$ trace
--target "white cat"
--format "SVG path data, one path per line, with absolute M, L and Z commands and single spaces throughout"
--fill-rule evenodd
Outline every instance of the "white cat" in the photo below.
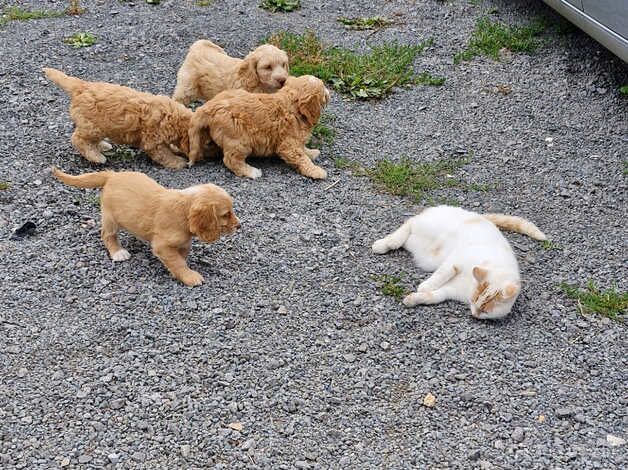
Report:
M 469 303 L 472 315 L 479 319 L 493 319 L 505 317 L 510 311 L 520 291 L 521 283 L 517 261 L 510 245 L 497 227 L 525 234 L 537 240 L 546 240 L 546 236 L 532 223 L 522 218 L 500 214 L 479 214 L 456 207 L 440 206 L 427 209 L 406 221 L 400 228 L 386 237 L 376 241 L 372 246 L 373 253 L 380 254 L 402 247 L 412 253 L 417 267 L 434 273 L 419 285 L 417 291 L 406 296 L 403 302 L 408 308 L 420 304 L 434 304 L 451 299 Z

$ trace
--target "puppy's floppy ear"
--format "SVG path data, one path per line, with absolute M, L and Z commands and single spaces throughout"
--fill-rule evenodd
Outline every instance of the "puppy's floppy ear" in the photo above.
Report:
M 296 99 L 298 112 L 302 115 L 310 127 L 314 127 L 320 118 L 321 110 L 321 102 L 318 93 L 307 92 L 302 94 L 298 94 Z
M 215 204 L 206 198 L 195 198 L 191 205 L 188 213 L 189 231 L 194 234 L 199 238 L 207 243 L 211 243 L 219 239 L 220 235 L 220 231 Z
M 258 87 L 259 83 L 259 79 L 257 71 L 258 58 L 255 53 L 249 53 L 243 60 L 238 69 L 238 77 L 243 88 L 248 91 L 251 91 Z

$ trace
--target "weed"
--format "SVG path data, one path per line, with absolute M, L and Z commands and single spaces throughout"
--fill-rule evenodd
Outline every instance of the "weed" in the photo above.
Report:
M 259 6 L 264 9 L 268 10 L 274 13 L 277 12 L 290 12 L 298 9 L 301 7 L 300 0 L 262 0 Z
M 113 161 L 126 162 L 135 160 L 138 154 L 138 150 L 125 146 L 117 146 L 104 153 L 107 158 Z
M 543 240 L 539 242 L 541 246 L 545 251 L 559 250 L 562 248 L 561 247 L 551 240 Z
M 413 83 L 418 85 L 437 86 L 442 86 L 445 82 L 445 77 L 434 77 L 427 72 L 423 72 L 414 78 Z
M 390 42 L 373 48 L 367 54 L 358 54 L 350 50 L 338 47 L 326 47 L 313 32 L 308 32 L 303 35 L 281 32 L 268 37 L 266 41 L 286 51 L 290 58 L 291 73 L 297 76 L 307 74 L 314 75 L 328 83 L 336 90 L 358 99 L 382 98 L 391 92 L 394 87 L 413 84 L 414 77 L 412 65 L 417 55 L 430 45 L 430 40 L 417 45 L 403 45 L 396 42 Z
M 371 275 L 372 279 L 378 283 L 378 287 L 384 295 L 393 297 L 398 300 L 402 299 L 406 293 L 406 290 L 403 286 L 399 285 L 404 275 L 402 272 L 399 276 L 395 276 L 386 274 L 380 275 Z
M 628 292 L 619 292 L 613 287 L 602 292 L 591 279 L 585 289 L 579 289 L 562 282 L 560 286 L 568 297 L 576 300 L 582 312 L 586 311 L 598 313 L 612 319 L 618 319 L 619 315 L 624 315 L 628 309 Z
M 90 33 L 75 33 L 75 34 L 63 40 L 65 43 L 70 45 L 76 48 L 89 47 L 96 43 L 96 36 Z
M 199 7 L 206 7 L 210 6 L 213 2 L 213 0 L 197 0 L 195 4 Z
M 393 21 L 387 18 L 383 17 L 376 16 L 374 17 L 360 17 L 352 18 L 340 17 L 336 20 L 344 25 L 347 29 L 358 30 L 362 30 L 381 29 L 388 26 L 392 25 Z
M 8 190 L 10 188 L 10 184 L 7 182 L 0 182 L 0 190 Z
M 403 196 L 411 196 L 416 202 L 423 198 L 424 192 L 444 187 L 460 186 L 463 184 L 450 174 L 469 162 L 469 158 L 454 158 L 432 162 L 414 162 L 407 158 L 403 158 L 397 163 L 387 160 L 381 160 L 372 168 L 367 171 L 369 177 L 375 184 L 391 194 Z
M 619 90 L 620 94 L 624 95 L 628 95 L 628 85 L 624 85 L 619 88 Z
M 491 57 L 498 61 L 500 52 L 504 48 L 514 52 L 519 52 L 534 53 L 541 43 L 537 37 L 546 29 L 543 21 L 536 21 L 526 26 L 513 26 L 491 21 L 488 17 L 483 17 L 478 20 L 467 49 L 456 54 L 453 62 L 458 63 L 463 60 L 467 61 L 476 56 L 482 55 Z
M 0 24 L 4 24 L 13 21 L 25 21 L 49 18 L 54 18 L 63 16 L 64 12 L 59 12 L 43 10 L 26 10 L 16 6 L 11 6 L 4 9 L 2 14 L 0 17 Z
M 335 120 L 335 116 L 328 114 L 323 114 L 318 122 L 312 130 L 312 136 L 308 144 L 309 147 L 319 149 L 325 144 L 332 144 L 335 137 L 335 130 L 330 125 Z

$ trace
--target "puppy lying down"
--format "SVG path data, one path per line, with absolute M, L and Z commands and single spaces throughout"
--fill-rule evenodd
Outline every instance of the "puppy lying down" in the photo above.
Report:
M 174 277 L 189 286 L 201 285 L 204 279 L 199 273 L 190 269 L 185 262 L 190 249 L 192 237 L 196 236 L 206 243 L 213 243 L 222 235 L 234 232 L 240 225 L 233 211 L 232 199 L 226 191 L 214 184 L 204 184 L 180 190 L 164 188 L 143 173 L 105 171 L 71 176 L 54 167 L 52 174 L 67 185 L 84 188 L 101 188 L 101 234 L 103 242 L 113 261 L 125 261 L 131 256 L 119 243 L 117 233 L 122 228 L 136 236 L 151 243 L 152 250 Z
M 68 76 L 56 69 L 44 68 L 45 76 L 66 91 L 71 98 L 70 115 L 76 127 L 72 137 L 72 142 L 75 147 L 87 160 L 97 163 L 106 163 L 106 158 L 101 152 L 111 149 L 111 145 L 102 139 L 108 138 L 112 143 L 129 145 L 143 149 L 154 161 L 166 167 L 178 169 L 185 167 L 187 162 L 172 151 L 171 145 L 187 155 L 189 150 L 188 132 L 192 111 L 168 97 L 141 92 L 123 86 L 101 82 L 91 82 Z
M 320 117 L 323 108 L 329 100 L 330 94 L 321 80 L 313 76 L 306 75 L 299 77 L 289 77 L 283 87 L 274 94 L 250 93 L 243 90 L 234 90 L 224 91 L 197 109 L 191 120 L 189 164 L 191 165 L 202 158 L 205 143 L 211 140 L 222 149 L 224 164 L 237 175 L 252 178 L 261 177 L 262 171 L 245 163 L 249 154 L 262 157 L 276 155 L 305 176 L 316 179 L 326 179 L 326 170 L 311 163 L 321 152 L 304 147 Z

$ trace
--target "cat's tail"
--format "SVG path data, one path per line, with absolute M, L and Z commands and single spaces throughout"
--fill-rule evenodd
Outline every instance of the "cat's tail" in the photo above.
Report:
M 54 166 L 52 169 L 52 174 L 59 180 L 68 185 L 83 188 L 102 188 L 107 182 L 113 172 L 109 171 L 96 172 L 92 173 L 87 173 L 78 176 L 74 176 L 67 174 Z
M 411 232 L 411 226 L 410 221 L 407 221 L 394 232 L 385 237 L 374 242 L 372 246 L 372 251 L 377 254 L 383 254 L 388 252 L 388 251 L 397 249 L 403 246 L 409 237 Z
M 542 241 L 547 239 L 546 235 L 533 223 L 521 217 L 494 213 L 483 214 L 483 217 L 491 222 L 501 229 L 508 231 L 516 232 L 527 235 L 534 239 Z
M 65 74 L 59 70 L 53 68 L 49 68 L 45 67 L 43 71 L 47 78 L 52 81 L 64 90 L 71 96 L 73 95 L 78 91 L 84 88 L 85 82 L 78 78 L 69 76 Z

